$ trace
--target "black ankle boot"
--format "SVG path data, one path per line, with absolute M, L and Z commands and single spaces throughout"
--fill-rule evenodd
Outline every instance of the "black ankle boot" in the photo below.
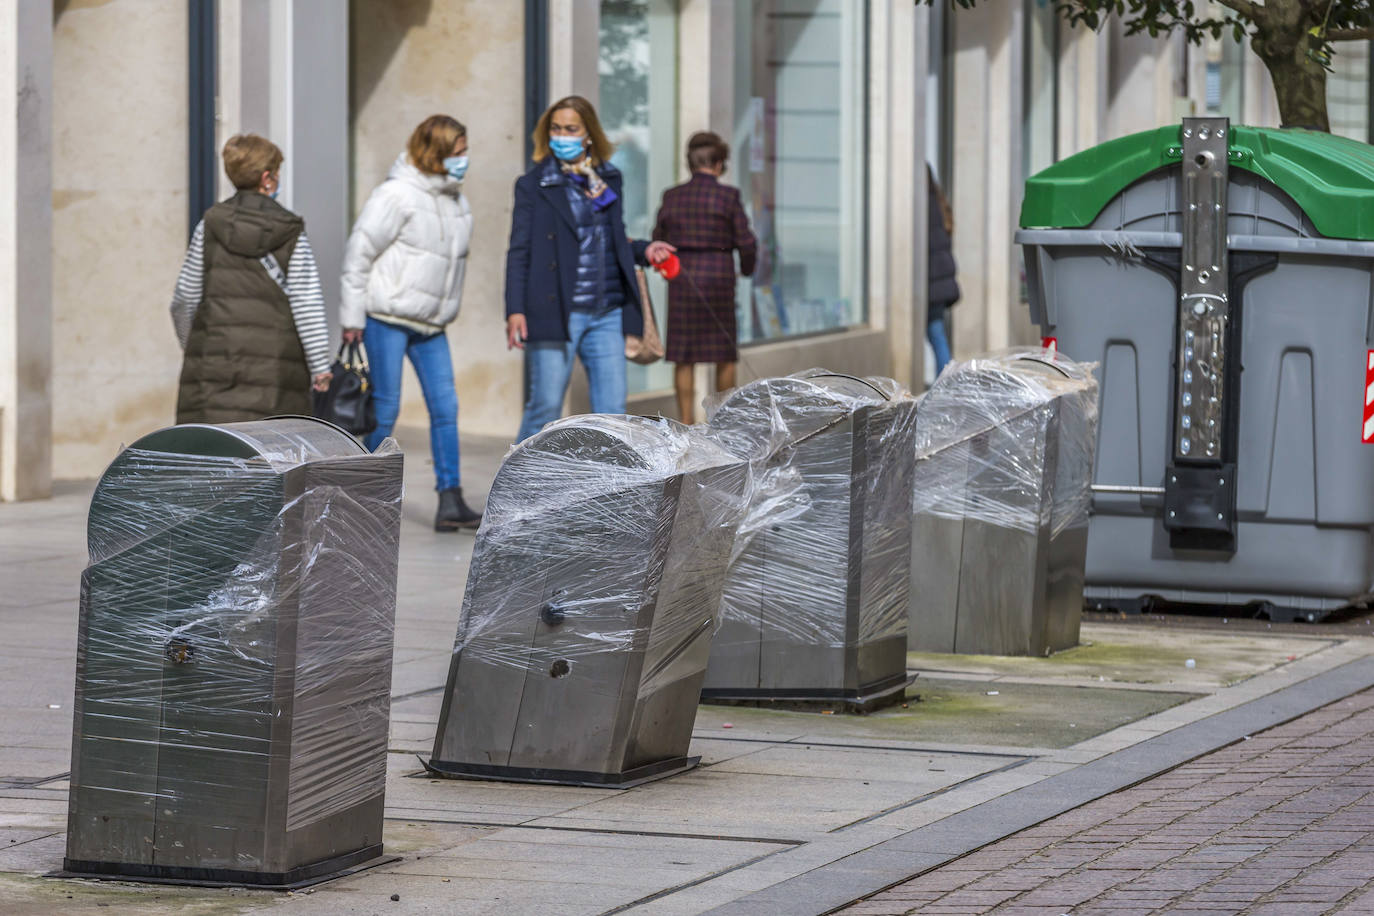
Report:
M 452 488 L 439 491 L 439 503 L 435 521 L 435 531 L 452 531 L 464 528 L 475 529 L 480 525 L 483 516 L 467 506 L 463 499 L 461 488 Z

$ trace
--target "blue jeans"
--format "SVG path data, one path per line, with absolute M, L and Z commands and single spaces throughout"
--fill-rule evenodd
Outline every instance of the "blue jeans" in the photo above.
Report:
M 936 364 L 935 375 L 939 375 L 952 359 L 951 348 L 948 337 L 948 306 L 942 303 L 934 303 L 929 306 L 930 312 L 928 316 L 927 336 L 935 355 Z
M 617 307 L 598 313 L 574 311 L 568 315 L 569 342 L 545 341 L 527 343 L 525 351 L 527 398 L 517 441 L 523 441 L 560 416 L 575 356 L 581 359 L 588 378 L 591 413 L 625 414 L 627 393 L 625 346 L 621 309 Z
M 430 438 L 438 490 L 460 487 L 459 450 L 457 428 L 458 402 L 450 352 L 445 332 L 430 335 L 367 317 L 364 340 L 371 372 L 378 427 L 366 440 L 367 447 L 373 451 L 393 430 L 400 410 L 403 362 L 408 355 L 419 380 L 430 418 Z

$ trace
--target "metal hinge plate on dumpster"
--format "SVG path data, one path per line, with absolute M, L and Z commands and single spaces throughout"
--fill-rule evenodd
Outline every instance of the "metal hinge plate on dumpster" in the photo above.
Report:
M 1172 448 L 1165 481 L 1163 525 L 1174 549 L 1235 551 L 1235 458 L 1229 436 L 1234 405 L 1227 402 L 1238 393 L 1228 381 L 1238 354 L 1227 352 L 1235 332 L 1231 296 L 1232 278 L 1227 248 L 1228 210 L 1227 205 L 1229 120 L 1222 118 L 1185 118 L 1182 127 L 1181 195 L 1182 237 L 1179 270 L 1179 295 L 1176 328 Z
M 1182 256 L 1177 348 L 1174 458 L 1186 461 L 1200 460 L 1221 461 L 1223 457 L 1227 326 L 1229 318 L 1227 241 L 1228 123 L 1227 118 L 1184 118 L 1182 175 L 1183 187 Z

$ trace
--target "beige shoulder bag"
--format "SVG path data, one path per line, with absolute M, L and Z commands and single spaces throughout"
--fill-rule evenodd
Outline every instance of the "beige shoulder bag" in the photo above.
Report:
M 627 359 L 638 364 L 647 365 L 657 362 L 665 356 L 665 350 L 657 328 L 644 269 L 637 267 L 635 271 L 643 321 L 643 336 L 625 335 L 625 354 Z

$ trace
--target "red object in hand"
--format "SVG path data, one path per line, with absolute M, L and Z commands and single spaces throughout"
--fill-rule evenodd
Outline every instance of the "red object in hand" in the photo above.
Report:
M 676 254 L 671 254 L 653 267 L 666 279 L 670 281 L 674 279 L 679 275 L 681 267 L 681 262 Z

